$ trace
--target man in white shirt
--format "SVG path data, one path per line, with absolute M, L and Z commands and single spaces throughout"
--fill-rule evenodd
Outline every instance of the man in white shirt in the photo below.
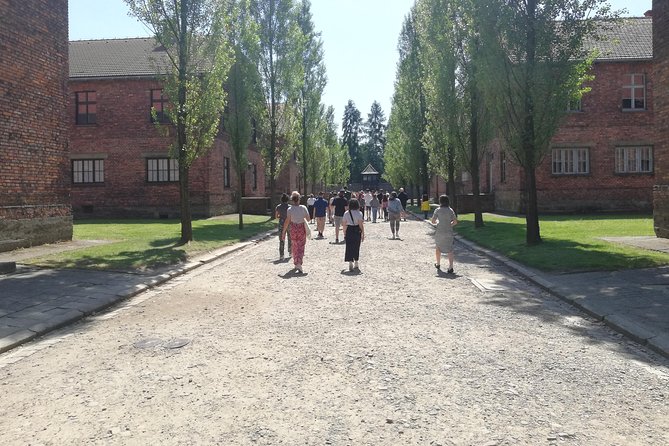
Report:
M 364 200 L 366 220 L 370 222 L 371 212 L 371 204 L 373 197 L 369 189 L 367 189 L 364 195 Z

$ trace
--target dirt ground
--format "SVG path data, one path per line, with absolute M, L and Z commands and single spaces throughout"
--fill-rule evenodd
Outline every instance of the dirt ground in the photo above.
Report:
M 0 444 L 8 445 L 514 445 L 669 445 L 669 369 L 667 361 L 647 352 L 485 258 L 456 244 L 455 275 L 436 272 L 429 226 L 421 221 L 402 222 L 401 240 L 392 240 L 386 223 L 367 224 L 367 238 L 362 247 L 360 273 L 350 273 L 343 260 L 344 245 L 333 245 L 334 229 L 328 226 L 325 240 L 308 240 L 302 276 L 291 272 L 292 263 L 278 260 L 278 242 L 273 238 L 184 275 L 113 309 L 0 357 Z

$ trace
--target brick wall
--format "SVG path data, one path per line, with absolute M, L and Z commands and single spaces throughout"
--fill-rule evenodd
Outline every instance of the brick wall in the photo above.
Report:
M 150 79 L 132 78 L 81 80 L 70 79 L 69 86 L 68 122 L 70 127 L 72 159 L 104 159 L 104 182 L 99 184 L 72 184 L 72 202 L 75 213 L 78 217 L 176 217 L 179 213 L 179 191 L 178 182 L 160 183 L 147 181 L 147 158 L 169 155 L 169 146 L 173 139 L 171 135 L 162 133 L 150 122 L 150 93 L 152 89 L 160 89 L 160 84 Z M 206 155 L 195 161 L 190 170 L 190 190 L 193 216 L 209 216 L 236 211 L 237 176 L 232 165 L 233 156 L 228 143 L 224 137 L 220 137 Z M 96 91 L 96 123 L 91 125 L 76 125 L 76 108 L 75 93 L 84 91 Z M 265 192 L 260 156 L 256 150 L 249 150 L 248 161 L 259 165 L 258 189 L 254 190 L 250 187 L 251 169 L 247 175 L 245 194 L 252 196 L 264 196 Z M 223 165 L 226 157 L 231 159 L 230 188 L 223 185 Z
M 653 189 L 653 201 L 655 233 L 659 237 L 669 238 L 669 3 L 665 0 L 653 0 L 653 36 L 654 58 L 654 76 L 656 87 L 655 91 L 657 143 L 655 147 L 655 183 Z
M 589 148 L 590 173 L 583 175 L 553 175 L 551 152 L 547 153 L 542 163 L 536 170 L 538 202 L 540 211 L 548 212 L 595 211 L 648 211 L 652 210 L 653 188 L 658 173 L 628 174 L 615 173 L 615 155 L 617 146 L 649 146 L 653 148 L 655 164 L 659 163 L 662 156 L 655 145 L 657 141 L 654 124 L 654 110 L 653 67 L 650 61 L 596 63 L 593 68 L 594 80 L 591 85 L 592 90 L 582 98 L 582 111 L 569 114 L 552 140 L 552 146 L 558 148 Z M 506 154 L 506 181 L 501 181 L 501 155 L 499 145 L 493 144 L 491 157 L 481 164 L 481 191 L 488 192 L 491 186 L 495 196 L 495 206 L 497 210 L 521 212 L 526 208 L 521 195 L 524 187 L 522 170 Z M 646 75 L 646 109 L 641 111 L 622 111 L 623 87 L 627 74 L 642 73 Z
M 36 0 L 27 2 L 0 0 L 0 99 L 0 250 L 70 239 L 72 235 L 72 222 L 69 192 L 68 134 L 65 119 L 68 41 L 67 0 Z

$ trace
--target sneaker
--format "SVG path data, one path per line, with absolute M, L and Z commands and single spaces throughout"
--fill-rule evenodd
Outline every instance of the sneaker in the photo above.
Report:
M 349 271 L 353 271 L 353 262 L 349 262 Z
M 355 261 L 354 264 L 354 269 L 359 270 L 359 268 L 358 261 Z
M 392 237 L 393 241 L 395 239 L 395 235 L 393 232 Z
M 454 269 L 453 268 L 449 268 L 447 271 L 447 273 L 451 274 L 454 273 Z
M 338 244 L 339 243 L 339 239 L 335 239 L 335 244 Z
M 437 270 L 440 270 L 440 264 L 436 264 L 436 262 L 434 265 Z
M 296 268 L 297 270 L 300 274 L 303 273 L 302 266 L 303 265 L 296 265 Z

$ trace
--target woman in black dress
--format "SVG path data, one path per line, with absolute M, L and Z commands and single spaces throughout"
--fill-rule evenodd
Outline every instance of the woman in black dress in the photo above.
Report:
M 361 243 L 364 241 L 364 215 L 359 211 L 360 205 L 358 200 L 352 199 L 349 203 L 349 209 L 344 215 L 342 220 L 343 224 L 343 228 L 346 245 L 345 256 L 345 261 L 349 262 L 349 271 L 353 271 L 353 269 L 358 269 L 358 263 Z

